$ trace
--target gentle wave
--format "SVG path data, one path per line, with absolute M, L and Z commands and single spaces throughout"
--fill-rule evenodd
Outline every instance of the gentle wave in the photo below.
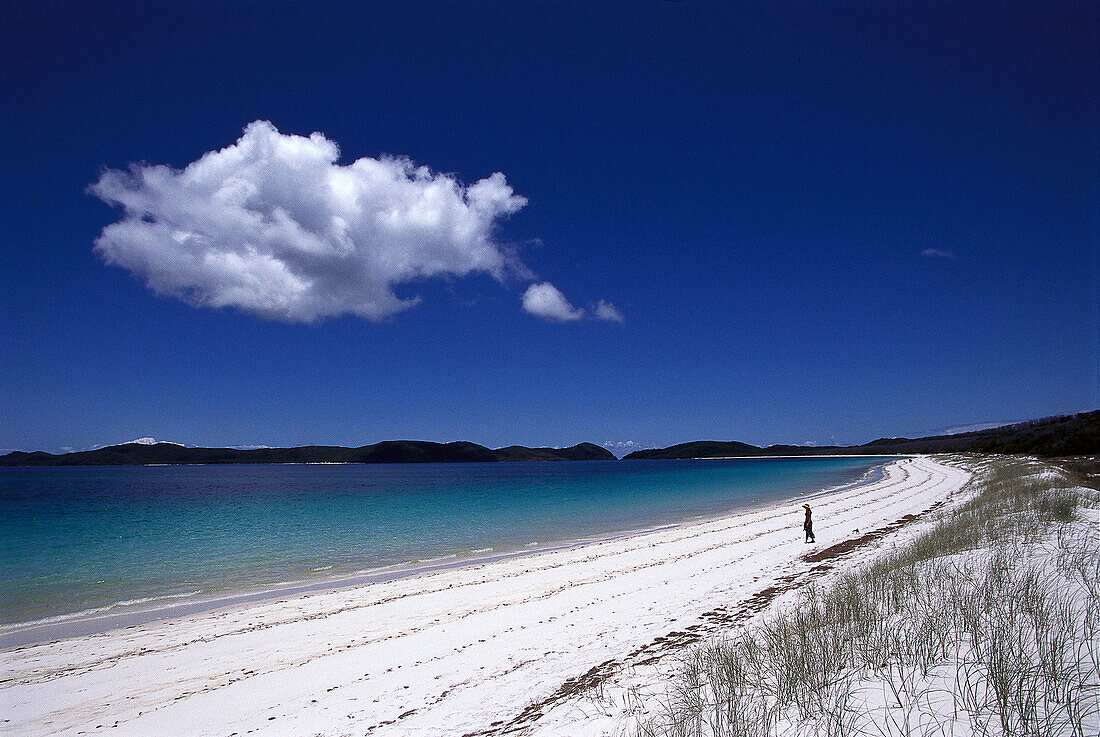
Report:
M 455 559 L 458 557 L 457 553 L 450 554 L 432 558 L 414 559 L 407 562 L 411 564 L 418 564 L 439 562 L 439 561 Z
M 45 625 L 80 619 L 84 619 L 116 609 L 130 607 L 160 601 L 198 596 L 203 590 L 196 590 L 190 592 L 138 598 L 123 600 L 106 605 L 43 618 L 10 624 L 0 625 L 0 632 L 15 631 Z
M 202 590 L 196 590 L 191 592 L 158 596 L 137 598 L 117 602 L 111 607 L 121 607 L 130 606 L 147 603 L 155 601 L 162 600 L 191 597 L 202 593 Z

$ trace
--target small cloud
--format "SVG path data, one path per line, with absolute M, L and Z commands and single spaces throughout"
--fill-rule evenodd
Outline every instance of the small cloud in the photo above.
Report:
M 522 306 L 525 311 L 538 317 L 559 322 L 569 322 L 576 321 L 589 317 L 600 320 L 621 323 L 625 322 L 623 316 L 613 304 L 605 300 L 600 300 L 588 309 L 573 306 L 555 286 L 548 282 L 531 284 L 522 296 Z
M 952 261 L 956 261 L 957 257 L 955 253 L 946 250 L 935 248 L 926 248 L 921 253 L 922 256 L 929 258 L 934 258 Z
M 602 445 L 620 458 L 630 452 L 641 449 L 642 445 L 632 440 L 620 441 L 615 441 L 607 440 Z
M 250 450 L 269 449 L 272 447 L 267 445 L 257 444 L 247 444 L 243 445 L 237 445 L 229 446 L 229 448 L 236 450 Z
M 816 447 L 820 444 L 814 440 L 806 440 L 799 445 L 802 447 Z
M 154 445 L 160 443 L 174 445 L 182 447 L 188 447 L 184 444 L 170 441 L 158 440 L 153 437 L 147 437 L 142 437 L 128 441 L 125 444 Z M 96 446 L 89 449 L 97 449 L 104 446 Z
M 586 314 L 583 309 L 573 307 L 558 289 L 548 282 L 542 282 L 530 285 L 522 297 L 522 306 L 525 311 L 535 316 L 550 320 L 563 322 L 580 320 Z
M 616 322 L 622 324 L 624 320 L 623 316 L 613 304 L 604 300 L 600 300 L 597 304 L 594 310 L 595 317 L 600 320 Z

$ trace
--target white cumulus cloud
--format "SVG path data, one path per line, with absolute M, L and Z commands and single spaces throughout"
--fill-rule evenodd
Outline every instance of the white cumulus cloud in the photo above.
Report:
M 123 219 L 104 228 L 94 246 L 105 262 L 127 269 L 158 294 L 175 297 L 195 306 L 232 307 L 270 319 L 303 322 L 346 313 L 377 321 L 414 305 L 418 298 L 398 298 L 393 287 L 423 278 L 487 273 L 499 279 L 510 271 L 523 276 L 525 270 L 492 236 L 497 221 L 523 208 L 527 199 L 514 193 L 500 172 L 467 186 L 449 174 L 435 173 L 404 158 L 361 158 L 347 165 L 338 165 L 339 147 L 319 132 L 308 137 L 283 134 L 267 121 L 248 124 L 237 143 L 205 155 L 180 170 L 161 165 L 133 164 L 128 171 L 107 170 L 89 190 L 107 203 L 123 208 Z M 552 312 L 553 297 L 541 286 L 533 302 Z M 561 294 L 554 291 L 566 308 L 559 319 L 576 319 Z
M 524 310 L 533 315 L 547 319 L 562 322 L 579 320 L 584 317 L 585 313 L 583 309 L 573 307 L 560 291 L 548 281 L 530 285 L 522 297 L 522 306 Z

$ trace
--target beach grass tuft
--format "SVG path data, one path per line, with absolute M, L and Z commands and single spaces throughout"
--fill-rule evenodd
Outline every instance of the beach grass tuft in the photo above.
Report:
M 637 727 L 638 737 L 764 737 L 768 735 L 968 735 L 1081 736 L 1096 733 L 1100 717 L 1100 538 L 1095 531 L 1100 492 L 1089 479 L 1040 461 L 1007 457 L 953 456 L 948 459 L 974 473 L 963 502 L 950 506 L 929 530 L 857 569 L 806 587 L 796 605 L 765 615 L 739 630 L 692 651 L 673 676 L 664 706 Z

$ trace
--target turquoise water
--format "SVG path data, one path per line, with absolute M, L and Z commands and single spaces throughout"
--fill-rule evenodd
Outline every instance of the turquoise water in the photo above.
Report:
M 0 624 L 27 622 L 266 587 L 350 575 L 379 568 L 531 549 L 750 507 L 855 482 L 886 462 L 883 458 L 740 459 L 712 461 L 557 462 L 539 463 L 2 468 L 0 479 Z

